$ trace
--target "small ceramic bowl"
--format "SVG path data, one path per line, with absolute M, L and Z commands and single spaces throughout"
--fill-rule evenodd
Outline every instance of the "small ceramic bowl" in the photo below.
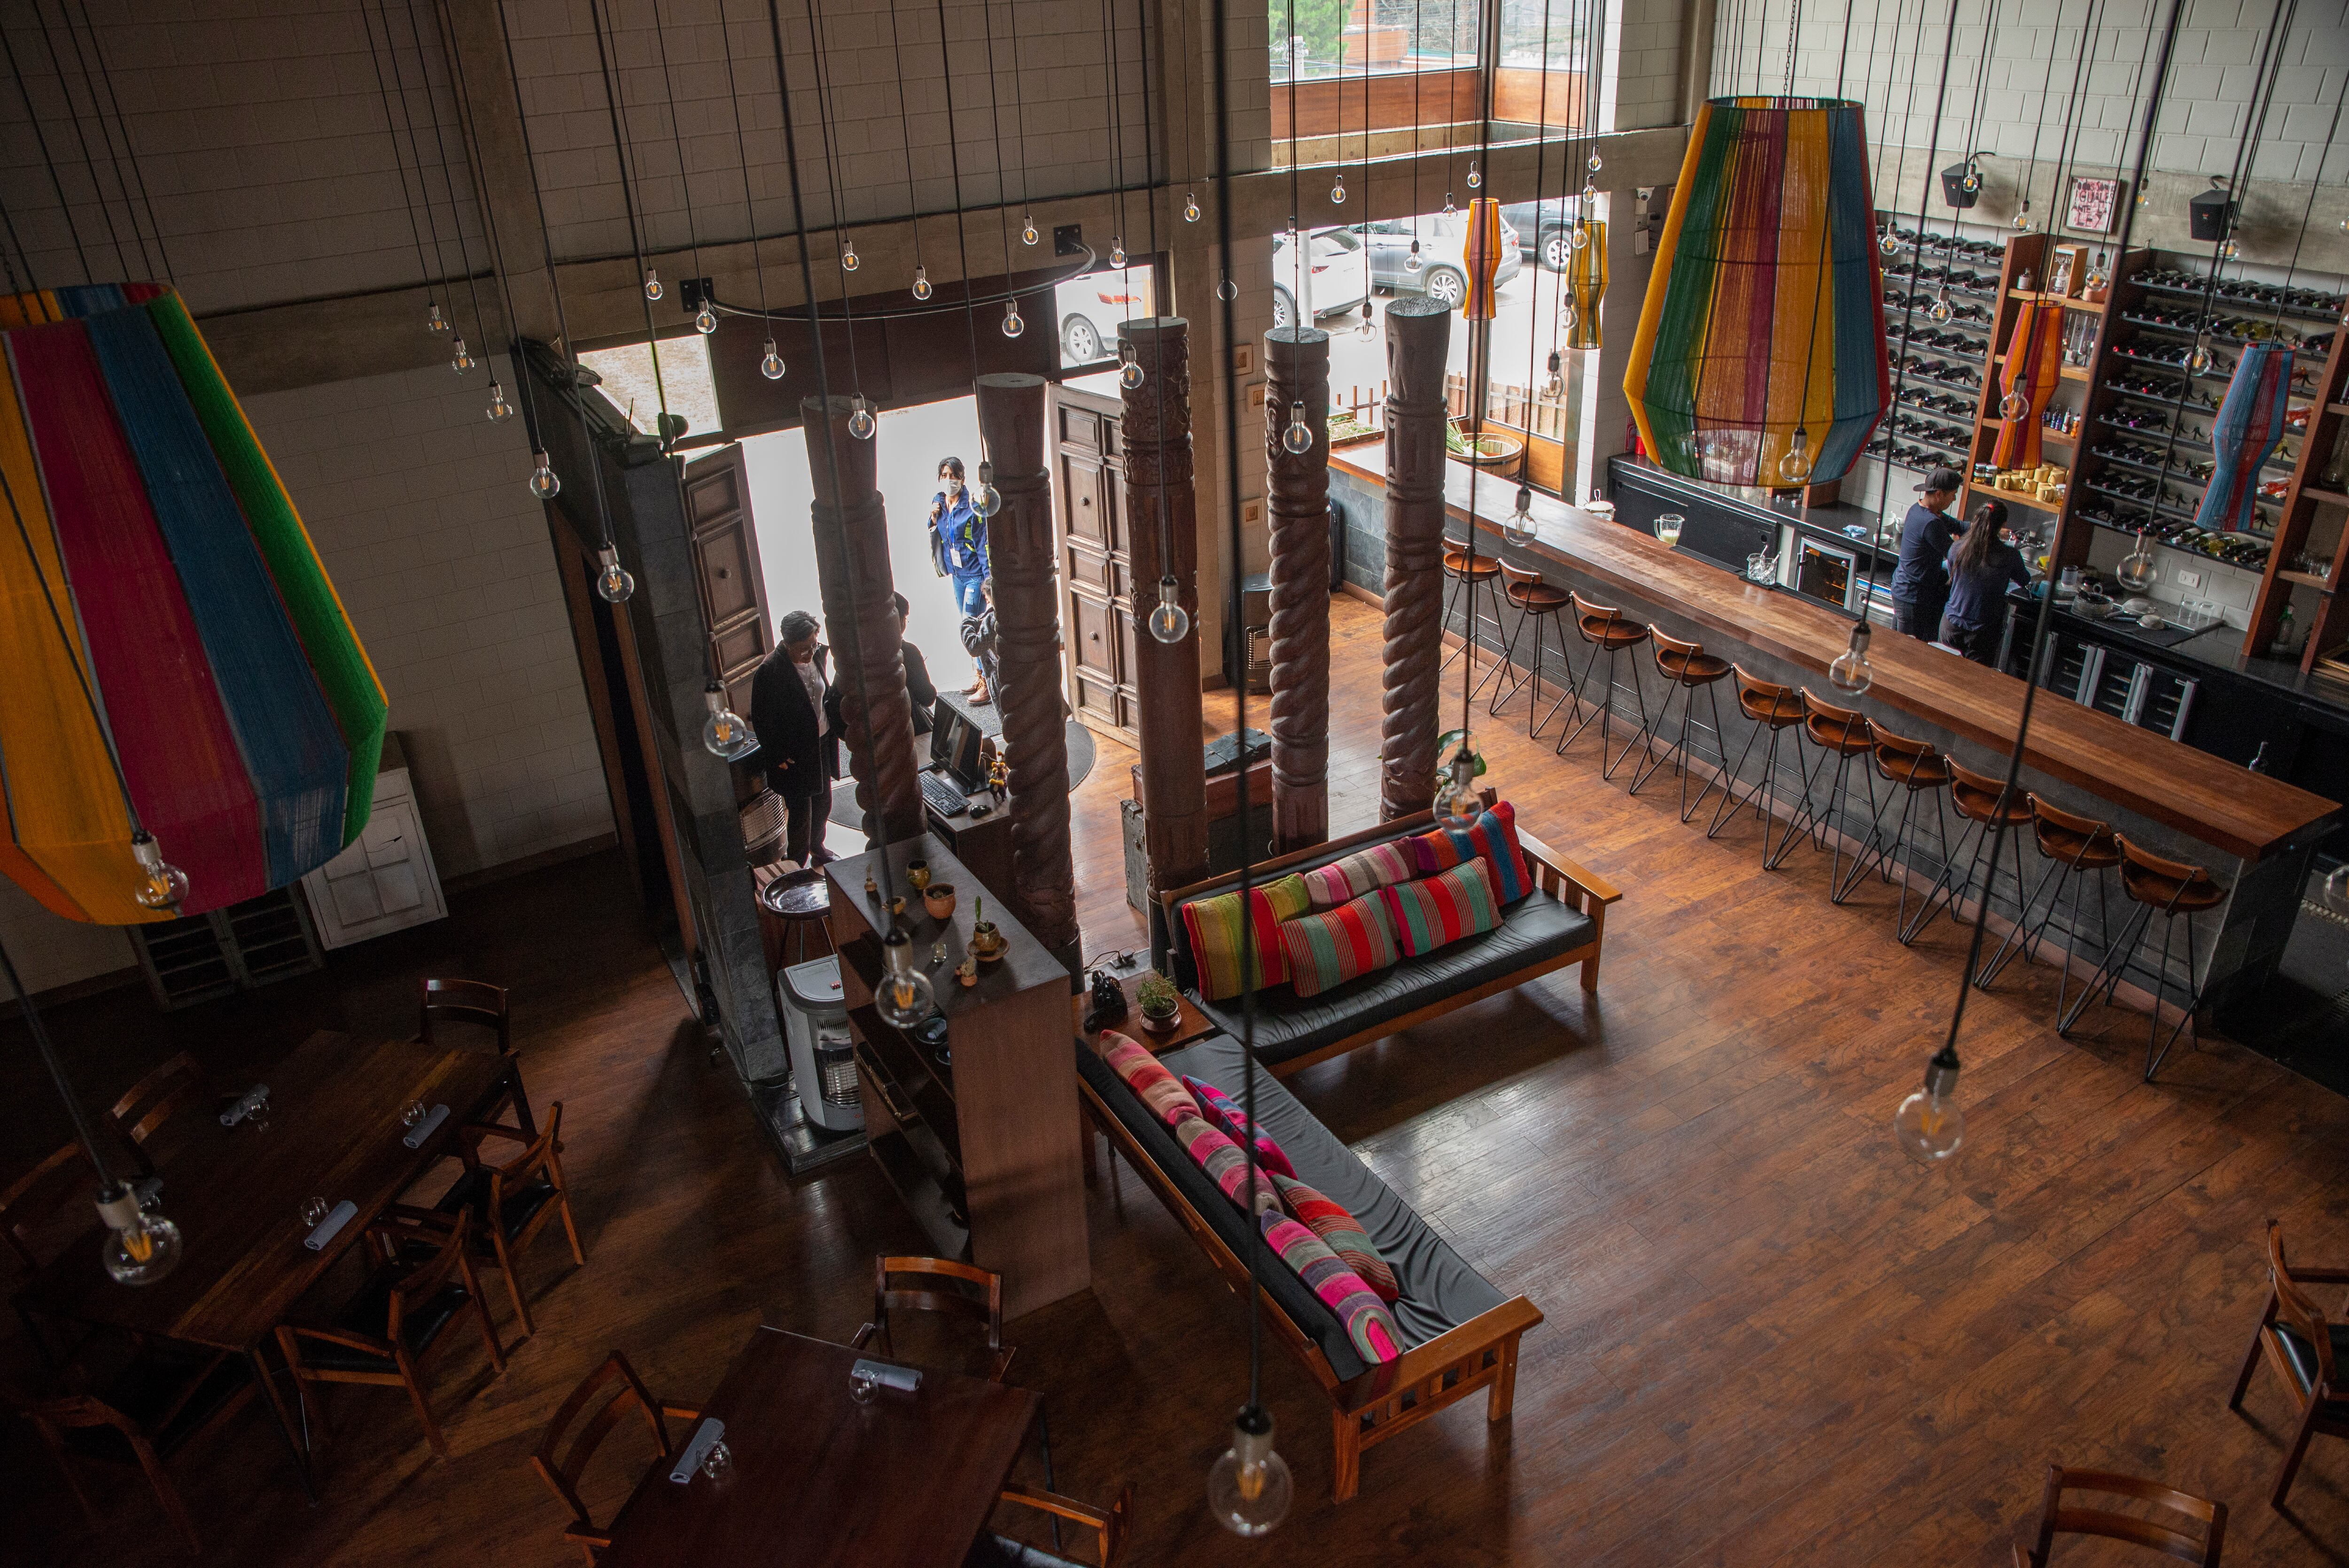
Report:
M 923 896 L 926 912 L 934 920 L 944 921 L 952 916 L 957 904 L 955 885 L 949 882 L 932 882 L 924 890 Z
M 2150 629 L 2161 627 L 2164 624 L 2164 618 L 2158 613 L 2148 612 L 2137 616 L 2137 623 L 2142 628 Z

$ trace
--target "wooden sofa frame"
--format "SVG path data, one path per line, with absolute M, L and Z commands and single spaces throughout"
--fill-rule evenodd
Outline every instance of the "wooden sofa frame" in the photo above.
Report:
M 1582 990 L 1596 993 L 1607 906 L 1619 900 L 1622 892 L 1604 878 L 1552 850 L 1521 827 L 1517 831 L 1519 846 L 1538 887 L 1593 920 L 1590 940 L 1581 946 L 1534 962 L 1474 987 L 1450 992 L 1400 1016 L 1371 1026 L 1311 1052 L 1272 1065 L 1268 1070 L 1284 1078 L 1310 1066 L 1511 989 L 1542 975 L 1579 963 Z M 1432 828 L 1433 811 L 1423 810 L 1253 866 L 1251 883 L 1278 879 L 1299 865 L 1327 858 L 1330 853 Z M 1170 930 L 1177 928 L 1183 903 L 1230 883 L 1226 873 L 1162 893 L 1162 902 Z M 1493 790 L 1485 790 L 1486 803 L 1493 804 Z
M 1275 1340 L 1319 1382 L 1330 1399 L 1333 1442 L 1333 1501 L 1348 1501 L 1359 1490 L 1362 1452 L 1481 1389 L 1488 1389 L 1487 1420 L 1498 1423 L 1512 1413 L 1520 1336 L 1544 1320 L 1542 1313 L 1522 1295 L 1515 1296 L 1440 1336 L 1350 1379 L 1339 1379 L 1320 1346 L 1268 1294 L 1260 1296 L 1262 1316 Z M 1247 1266 L 1202 1217 L 1081 1075 L 1078 1080 L 1089 1114 L 1192 1237 L 1234 1293 L 1245 1296 L 1252 1283 Z

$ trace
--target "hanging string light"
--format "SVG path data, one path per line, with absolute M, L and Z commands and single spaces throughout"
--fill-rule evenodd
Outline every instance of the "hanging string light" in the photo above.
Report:
M 853 411 L 847 425 L 851 435 L 857 439 L 872 439 L 876 428 L 874 407 L 863 393 L 854 310 L 846 278 L 860 266 L 852 242 L 843 232 L 846 190 L 833 129 L 837 106 L 834 100 L 824 19 L 815 0 L 808 0 L 818 98 L 820 141 L 827 176 L 834 238 L 840 249 L 842 317 L 848 348 Z M 815 304 L 811 300 L 811 315 L 815 315 Z
M 431 213 L 420 152 L 416 141 L 403 83 L 396 101 L 376 44 L 375 26 L 380 18 L 386 48 L 391 50 L 397 69 L 397 52 L 388 10 L 379 2 L 376 7 L 361 6 L 363 26 L 367 29 L 370 56 L 402 195 L 428 304 L 425 325 L 433 335 L 446 335 L 451 330 L 437 297 L 439 268 L 425 257 L 423 226 L 419 223 L 416 201 L 409 194 L 409 164 L 414 162 L 418 186 L 426 190 L 428 219 L 433 221 L 433 248 L 436 258 L 440 249 L 436 220 Z M 400 143 L 404 133 L 409 144 L 407 159 L 403 159 Z M 79 116 L 72 118 L 78 132 Z
M 787 368 L 779 353 L 769 309 L 758 222 L 747 160 L 747 143 L 744 134 L 734 53 L 730 47 L 725 53 L 730 104 L 738 148 L 738 164 L 743 185 L 746 224 L 749 231 L 761 319 L 768 330 L 759 367 L 763 379 L 780 383 Z M 706 335 L 715 330 L 716 320 L 706 297 L 693 325 Z
M 508 358 L 518 366 L 517 387 L 528 417 L 525 421 L 534 433 L 538 428 L 536 407 L 527 369 L 521 366 L 516 311 L 493 204 L 481 203 L 481 219 L 489 253 L 493 294 L 502 308 Z M 460 137 L 470 143 L 475 140 L 471 105 L 467 90 L 463 58 L 449 36 L 447 16 L 434 7 L 444 60 L 448 60 L 456 88 L 454 95 Z M 493 368 L 483 417 L 494 426 L 511 421 L 516 412 Z M 553 489 L 541 495 L 535 465 L 530 486 L 533 494 L 543 500 L 555 492 Z M 549 468 L 545 479 L 559 489 Z M 533 454 L 543 465 L 543 451 Z

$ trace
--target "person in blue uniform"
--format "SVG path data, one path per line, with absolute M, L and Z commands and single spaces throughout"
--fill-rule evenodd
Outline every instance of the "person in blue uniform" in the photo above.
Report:
M 935 497 L 928 519 L 933 557 L 937 574 L 952 579 L 957 612 L 966 621 L 978 616 L 983 607 L 980 586 L 988 574 L 986 521 L 976 511 L 965 480 L 965 467 L 958 456 L 944 458 L 937 470 L 942 488 Z
M 1938 639 L 1951 586 L 1945 564 L 1951 546 L 1964 527 L 1949 514 L 1964 480 L 1953 468 L 1936 468 L 1918 488 L 1921 500 L 1909 509 L 1903 521 L 1898 567 L 1889 588 L 1894 605 L 1895 631 L 1929 642 Z
M 1941 640 L 1973 662 L 1993 667 L 2004 623 L 2004 593 L 2008 584 L 2028 587 L 2033 578 L 2021 552 L 2000 537 L 2009 513 L 2003 502 L 1985 501 L 1977 507 L 1966 529 L 1948 556 L 1947 562 L 1951 586 L 1942 625 Z

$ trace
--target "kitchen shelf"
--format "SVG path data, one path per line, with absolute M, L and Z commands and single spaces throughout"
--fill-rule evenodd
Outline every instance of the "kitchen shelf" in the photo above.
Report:
M 1986 499 L 1992 499 L 2013 504 L 2018 504 L 2052 514 L 2060 513 L 2063 502 L 2046 500 L 2018 491 L 2003 490 L 1994 486 L 1969 481 L 1967 488 L 1969 491 Z
M 2278 579 L 2313 588 L 2323 593 L 2331 594 L 2333 590 L 2330 580 L 2312 573 L 2286 569 L 2277 571 L 2276 575 Z

